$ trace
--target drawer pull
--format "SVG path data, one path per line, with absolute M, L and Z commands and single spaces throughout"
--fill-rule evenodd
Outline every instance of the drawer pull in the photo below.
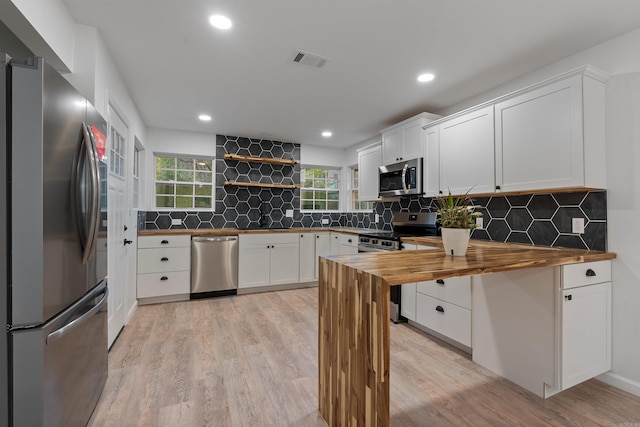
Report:
M 572 300 L 572 296 L 570 293 L 569 295 L 565 295 L 564 299 L 567 301 L 571 301 Z
M 436 311 L 443 313 L 444 313 L 444 308 L 441 306 L 439 304 L 436 308 Z
M 587 277 L 592 277 L 596 276 L 596 275 L 595 271 L 589 268 L 590 269 L 587 269 L 585 274 L 586 274 Z
M 168 277 L 167 276 L 163 276 L 159 279 L 162 281 L 164 281 L 168 280 Z
M 162 257 L 161 260 L 163 262 L 170 260 L 166 257 Z
M 163 240 L 162 239 L 161 244 L 169 244 L 169 241 L 167 240 Z
M 436 283 L 442 285 L 446 284 L 445 283 L 445 281 L 441 279 L 436 280 Z
M 352 239 L 348 239 L 348 243 L 352 243 Z

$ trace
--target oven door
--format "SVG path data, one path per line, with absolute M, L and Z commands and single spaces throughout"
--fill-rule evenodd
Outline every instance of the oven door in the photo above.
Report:
M 389 252 L 389 250 L 379 248 L 379 247 L 370 246 L 365 244 L 360 243 L 358 246 L 358 251 L 359 253 L 372 252 Z

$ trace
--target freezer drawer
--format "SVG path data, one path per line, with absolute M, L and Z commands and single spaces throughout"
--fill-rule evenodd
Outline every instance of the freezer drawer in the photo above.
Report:
M 238 285 L 238 236 L 194 236 L 192 240 L 191 294 L 196 293 L 220 291 L 237 289 Z
M 106 283 L 102 282 L 82 299 L 46 324 L 44 327 L 12 331 L 10 335 L 12 358 L 12 414 L 14 426 L 51 426 L 78 427 L 86 425 L 100 396 L 107 378 L 107 306 L 108 294 Z

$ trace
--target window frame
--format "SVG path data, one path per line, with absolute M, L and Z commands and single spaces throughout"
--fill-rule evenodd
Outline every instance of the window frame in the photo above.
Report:
M 153 152 L 154 165 L 153 170 L 154 175 L 153 184 L 153 205 L 155 210 L 184 211 L 215 211 L 215 182 L 216 178 L 215 169 L 215 156 L 187 154 L 166 153 L 162 152 Z M 158 179 L 158 157 L 171 158 L 175 158 L 174 168 L 161 168 L 161 170 L 173 170 L 175 173 L 174 180 L 166 180 Z M 193 185 L 193 190 L 190 196 L 192 200 L 192 207 L 181 207 L 177 206 L 177 197 L 180 196 L 177 192 L 176 185 Z M 199 160 L 211 161 L 211 182 L 196 181 L 196 172 L 207 172 L 209 171 L 198 170 L 195 162 Z M 195 200 L 199 195 L 196 194 L 196 186 L 209 186 L 211 190 L 209 195 L 201 195 L 199 196 L 211 198 L 211 207 L 199 207 L 195 206 Z M 158 197 L 171 196 L 174 198 L 174 207 L 170 207 L 158 206 Z M 192 172 L 194 175 L 194 181 L 177 181 L 176 179 L 178 172 Z M 158 184 L 174 185 L 173 194 L 158 194 Z M 194 162 L 192 169 L 182 169 L 178 167 L 178 159 L 188 159 Z
M 357 164 L 348 167 L 349 174 L 348 191 L 347 195 L 348 197 L 348 207 L 347 212 L 362 213 L 370 213 L 374 211 L 375 207 L 373 201 L 362 201 L 354 198 L 354 192 L 358 191 L 359 195 L 359 168 Z M 355 203 L 370 203 L 372 207 L 368 208 L 355 208 Z M 355 184 L 355 171 L 358 170 L 358 185 Z
M 337 213 L 341 212 L 341 200 L 343 196 L 342 188 L 341 187 L 343 178 L 342 169 L 339 167 L 333 166 L 311 165 L 301 165 L 300 172 L 300 195 L 299 208 L 301 213 Z M 317 177 L 311 178 L 315 184 L 316 179 L 319 181 L 324 180 L 325 182 L 330 181 L 329 174 L 334 173 L 337 175 L 336 188 L 320 187 L 305 187 L 304 185 L 307 179 L 305 175 L 307 169 L 324 169 L 327 173 L 327 178 Z M 336 193 L 338 196 L 336 200 L 337 204 L 337 209 L 327 209 L 325 204 L 325 209 L 307 209 L 303 208 L 303 202 L 306 200 L 316 200 L 328 202 L 334 200 L 329 198 L 329 192 Z M 325 199 L 304 199 L 302 193 L 306 191 L 313 191 L 314 193 L 318 191 L 323 191 L 327 194 Z

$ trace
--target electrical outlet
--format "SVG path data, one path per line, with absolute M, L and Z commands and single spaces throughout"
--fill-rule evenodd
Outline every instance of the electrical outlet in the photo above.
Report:
M 329 219 L 322 219 L 322 222 L 321 220 L 322 225 L 328 225 L 329 223 Z
M 481 217 L 476 217 L 475 222 L 477 227 L 475 228 L 479 229 L 483 229 L 484 227 L 483 222 L 483 218 Z
M 171 219 L 171 225 L 182 225 L 182 220 L 180 219 Z
M 380 215 L 379 214 L 375 214 L 375 222 L 376 224 L 379 223 L 380 219 Z
M 292 209 L 287 209 L 286 212 L 286 217 L 291 218 L 293 218 L 294 214 L 294 210 Z
M 584 218 L 572 218 L 572 233 L 577 234 L 584 234 L 585 229 L 584 228 Z

